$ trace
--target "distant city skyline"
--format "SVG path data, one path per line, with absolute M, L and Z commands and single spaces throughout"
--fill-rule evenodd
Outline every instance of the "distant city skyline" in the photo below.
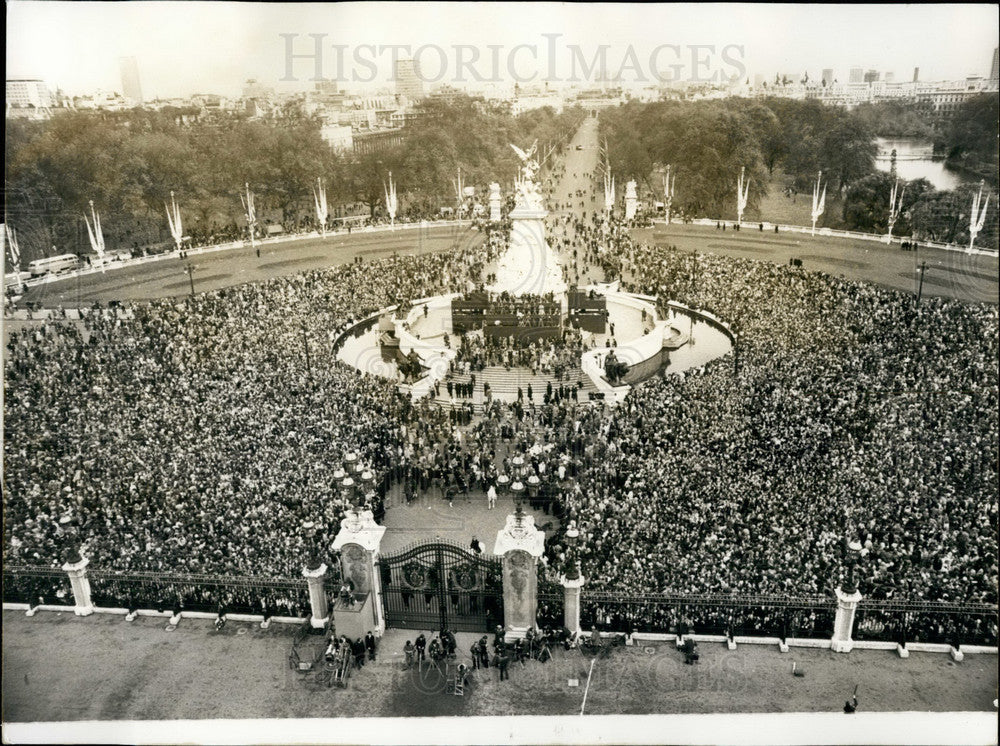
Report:
M 287 60 L 287 51 L 306 56 L 320 43 L 323 76 L 336 78 L 344 61 L 340 89 L 353 93 L 393 88 L 393 58 L 418 57 L 425 93 L 444 83 L 473 90 L 514 85 L 518 74 L 522 85 L 543 85 L 547 79 L 558 89 L 574 76 L 582 85 L 601 84 L 596 60 L 603 51 L 608 62 L 605 79 L 620 71 L 627 88 L 657 84 L 654 68 L 666 73 L 673 65 L 683 79 L 703 59 L 702 71 L 770 81 L 777 74 L 821 80 L 831 70 L 833 78 L 846 83 L 853 67 L 893 74 L 897 81 L 908 81 L 919 66 L 921 81 L 954 80 L 970 75 L 989 76 L 998 37 L 997 5 L 878 5 L 874 6 L 736 5 L 529 5 L 385 4 L 365 3 L 277 5 L 245 3 L 161 2 L 100 3 L 20 2 L 7 3 L 7 78 L 38 78 L 70 95 L 122 90 L 121 58 L 134 57 L 141 72 L 143 99 L 180 98 L 203 92 L 237 97 L 249 78 L 282 92 L 312 89 L 315 64 L 307 57 Z M 290 68 L 296 80 L 283 80 Z

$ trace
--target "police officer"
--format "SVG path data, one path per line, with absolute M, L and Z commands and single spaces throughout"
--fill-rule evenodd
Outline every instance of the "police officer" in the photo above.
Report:
M 480 639 L 477 646 L 479 654 L 481 668 L 489 668 L 488 639 L 486 635 L 483 635 Z
M 498 652 L 497 660 L 500 672 L 500 681 L 502 681 L 509 678 L 508 670 L 510 659 L 505 646 L 501 645 L 501 646 Z

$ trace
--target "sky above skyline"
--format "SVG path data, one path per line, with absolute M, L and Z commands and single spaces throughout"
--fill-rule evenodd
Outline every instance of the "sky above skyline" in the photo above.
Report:
M 119 57 L 136 56 L 145 98 L 185 96 L 202 91 L 238 96 L 246 79 L 255 78 L 282 91 L 311 88 L 318 58 L 321 75 L 340 79 L 342 89 L 365 92 L 389 86 L 393 56 L 418 56 L 428 88 L 447 82 L 461 87 L 510 86 L 519 77 L 522 83 L 595 83 L 602 53 L 610 76 L 619 71 L 626 85 L 656 84 L 657 76 L 704 79 L 712 75 L 773 78 L 776 73 L 818 78 L 826 67 L 844 82 L 851 66 L 894 72 L 896 81 L 911 80 L 913 68 L 919 66 L 921 81 L 959 79 L 969 74 L 988 75 L 993 49 L 998 46 L 998 7 L 994 5 L 701 5 L 544 4 L 344 3 L 335 5 L 177 2 L 14 2 L 7 2 L 7 78 L 40 78 L 74 96 L 101 90 L 122 91 Z M 288 61 L 287 52 L 309 56 Z M 391 49 L 391 45 L 410 45 L 410 51 Z M 279 82 L 290 70 L 293 80 Z

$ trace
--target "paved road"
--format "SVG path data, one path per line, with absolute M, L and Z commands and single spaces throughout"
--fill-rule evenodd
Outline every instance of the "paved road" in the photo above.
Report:
M 61 613 L 41 611 L 31 619 L 16 611 L 3 611 L 3 721 L 341 717 L 463 715 L 576 715 L 580 710 L 583 686 L 569 687 L 570 678 L 586 682 L 590 660 L 578 651 L 555 650 L 552 662 L 512 666 L 510 681 L 501 683 L 494 668 L 476 672 L 467 697 L 445 696 L 442 678 L 403 668 L 402 645 L 417 634 L 415 630 L 392 630 L 382 639 L 377 661 L 354 673 L 347 689 L 326 689 L 309 676 L 290 670 L 286 660 L 295 628 L 275 623 L 265 632 L 256 624 L 232 620 L 218 633 L 209 620 L 184 619 L 174 631 L 165 632 L 166 618 L 140 617 L 130 624 L 111 614 L 76 618 L 70 609 Z M 720 643 L 701 643 L 699 667 L 685 666 L 673 643 L 647 644 L 614 650 L 595 664 L 587 702 L 587 715 L 728 712 L 830 712 L 844 718 L 839 709 L 855 683 L 861 688 L 862 711 L 978 711 L 992 714 L 997 684 L 996 656 L 970 654 L 958 665 L 945 654 L 913 653 L 904 661 L 892 651 L 856 650 L 845 656 L 818 649 L 796 648 L 784 655 L 774 646 L 741 645 L 733 652 Z M 465 663 L 473 635 L 461 634 L 459 652 Z M 807 674 L 802 679 L 791 676 L 791 661 Z
M 191 284 L 185 268 L 194 264 L 193 278 L 196 293 L 355 261 L 386 257 L 394 253 L 414 255 L 447 250 L 462 244 L 481 240 L 481 235 L 466 225 L 401 228 L 393 232 L 385 231 L 300 239 L 262 246 L 260 259 L 250 248 L 227 250 L 192 256 L 187 260 L 172 258 L 51 283 L 30 289 L 21 302 L 36 301 L 48 307 L 60 305 L 70 307 L 95 301 L 124 300 L 144 300 L 185 295 L 190 292 Z
M 996 256 L 968 255 L 962 252 L 927 249 L 911 252 L 873 242 L 791 233 L 773 234 L 748 226 L 738 232 L 691 225 L 658 225 L 653 228 L 632 231 L 636 240 L 661 246 L 674 246 L 681 250 L 705 252 L 787 264 L 792 257 L 802 260 L 803 267 L 853 279 L 868 281 L 909 292 L 917 292 L 920 265 L 926 261 L 922 293 L 926 296 L 942 296 L 997 304 L 1000 293 L 1000 265 Z M 597 168 L 600 157 L 597 120 L 588 118 L 575 135 L 567 152 L 565 174 L 553 193 L 552 212 L 558 215 L 571 212 L 578 218 L 586 211 L 588 218 L 596 210 L 603 210 L 603 191 L 593 189 L 593 183 L 587 175 Z M 619 196 L 624 193 L 626 177 L 618 173 L 616 191 Z M 586 196 L 576 196 L 582 190 Z
M 996 256 L 968 255 L 963 252 L 923 249 L 913 252 L 875 242 L 787 233 L 777 234 L 763 232 L 748 226 L 738 232 L 694 225 L 660 224 L 650 229 L 634 230 L 633 235 L 638 241 L 663 246 L 674 246 L 683 251 L 705 252 L 787 264 L 791 258 L 801 259 L 803 267 L 853 279 L 867 281 L 909 292 L 917 292 L 921 264 L 926 262 L 922 292 L 924 296 L 940 296 L 992 303 L 998 303 L 998 260 Z
M 585 210 L 590 215 L 599 204 L 603 208 L 603 194 L 593 195 L 589 173 L 596 168 L 599 159 L 597 119 L 587 117 L 569 144 L 564 160 L 565 166 L 564 175 L 555 186 L 550 204 L 550 212 L 554 215 L 572 214 L 579 218 Z M 577 191 L 582 191 L 584 196 L 578 196 Z

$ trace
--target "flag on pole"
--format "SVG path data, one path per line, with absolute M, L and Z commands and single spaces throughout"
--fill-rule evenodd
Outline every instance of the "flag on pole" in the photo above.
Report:
M 93 200 L 89 200 L 92 221 L 84 215 L 87 226 L 89 239 L 91 246 L 99 261 L 102 261 L 105 251 L 105 244 L 99 216 L 94 207 Z
M 171 204 L 166 206 L 169 227 L 172 236 L 176 244 L 178 251 L 181 249 L 183 238 L 183 231 L 181 215 L 172 190 L 170 193 Z

